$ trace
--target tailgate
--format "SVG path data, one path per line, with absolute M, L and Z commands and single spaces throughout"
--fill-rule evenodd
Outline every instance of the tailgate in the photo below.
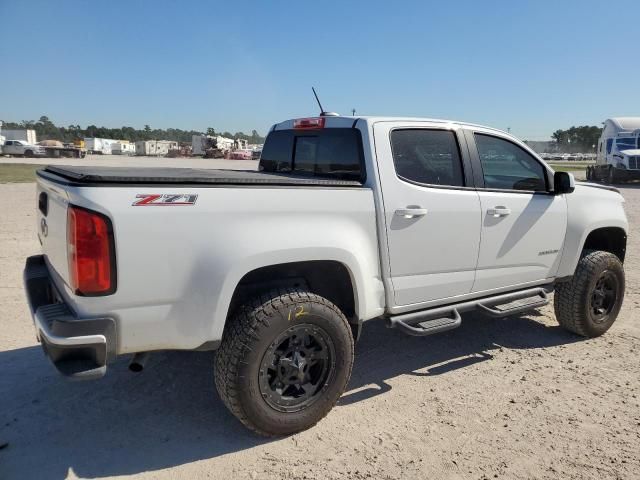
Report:
M 67 194 L 62 187 L 51 183 L 38 177 L 37 184 L 37 234 L 42 247 L 42 251 L 49 265 L 68 286 L 67 239 Z

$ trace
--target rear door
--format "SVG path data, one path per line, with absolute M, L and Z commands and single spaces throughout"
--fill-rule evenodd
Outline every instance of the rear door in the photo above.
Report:
M 480 240 L 480 204 L 478 194 L 474 189 L 468 153 L 464 139 L 457 127 L 439 123 L 415 122 L 411 123 L 379 122 L 374 125 L 375 145 L 382 190 L 388 249 L 389 272 L 396 306 L 415 306 L 436 301 L 446 302 L 447 298 L 469 293 L 473 285 Z
M 474 163 L 474 171 L 479 173 L 477 181 L 482 214 L 482 235 L 476 275 L 473 291 L 478 292 L 500 289 L 509 289 L 522 284 L 543 281 L 556 275 L 567 225 L 567 209 L 565 196 L 550 194 L 552 178 L 549 172 L 542 162 L 524 148 L 507 137 L 488 131 L 475 131 L 467 130 L 466 134 Z

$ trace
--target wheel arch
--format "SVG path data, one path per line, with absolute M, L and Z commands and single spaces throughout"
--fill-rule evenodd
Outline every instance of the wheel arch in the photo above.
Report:
M 278 288 L 298 288 L 320 295 L 335 304 L 344 314 L 352 328 L 354 338 L 359 337 L 362 321 L 360 314 L 363 299 L 358 296 L 359 288 L 359 282 L 357 274 L 346 263 L 336 260 L 305 260 L 265 265 L 246 271 L 235 285 L 225 310 L 224 321 L 225 325 L 240 305 L 253 296 Z
M 626 252 L 627 235 L 625 230 L 620 227 L 603 227 L 592 230 L 586 237 L 581 251 L 588 250 L 599 250 L 606 251 L 615 255 L 624 263 Z
M 618 192 L 587 185 L 577 185 L 574 192 L 566 196 L 567 206 L 567 226 L 559 264 L 555 277 L 562 279 L 573 276 L 584 249 L 602 250 L 612 253 L 622 261 L 625 259 L 627 235 L 629 230 L 629 224 L 623 208 L 624 199 Z
M 353 276 L 345 264 L 333 260 L 311 260 L 263 266 L 247 272 L 237 284 L 231 299 L 229 312 L 244 295 L 258 293 L 277 287 L 294 287 L 308 290 L 329 300 L 341 309 L 348 319 L 357 316 L 356 293 Z

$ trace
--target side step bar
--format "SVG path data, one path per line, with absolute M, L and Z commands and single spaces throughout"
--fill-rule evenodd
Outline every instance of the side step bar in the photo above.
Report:
M 416 336 L 426 336 L 460 327 L 461 323 L 460 313 L 478 308 L 489 315 L 500 318 L 544 306 L 549 302 L 548 294 L 552 287 L 536 287 L 520 291 L 482 298 L 451 305 L 391 316 L 387 317 L 388 327 L 397 328 L 409 335 Z
M 485 313 L 494 317 L 501 318 L 540 307 L 549 303 L 549 300 L 547 292 L 543 290 L 537 295 L 520 299 L 517 299 L 505 304 L 497 304 L 491 301 L 492 305 L 480 304 L 477 307 Z
M 454 308 L 449 311 L 450 317 L 431 318 L 423 312 L 413 312 L 409 314 L 396 316 L 388 319 L 391 328 L 398 328 L 406 334 L 413 336 L 424 336 L 442 332 L 456 328 L 461 325 L 462 320 L 459 312 Z

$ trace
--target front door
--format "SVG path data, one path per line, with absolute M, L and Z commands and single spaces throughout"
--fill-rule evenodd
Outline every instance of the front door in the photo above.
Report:
M 558 268 L 567 225 L 567 208 L 565 196 L 549 193 L 550 178 L 544 165 L 530 153 L 507 138 L 479 132 L 474 132 L 466 137 L 477 147 L 471 150 L 480 167 L 485 188 L 478 188 L 482 213 L 482 238 L 473 292 L 478 292 L 515 287 L 521 284 L 542 281 L 554 276 Z
M 381 122 L 374 125 L 375 143 L 383 196 L 391 287 L 394 293 L 393 302 L 396 306 L 418 306 L 436 300 L 444 301 L 448 298 L 469 293 L 473 285 L 480 241 L 480 204 L 478 194 L 473 187 L 468 152 L 464 138 L 456 129 L 443 128 L 442 125 L 417 122 L 409 125 L 396 122 Z

